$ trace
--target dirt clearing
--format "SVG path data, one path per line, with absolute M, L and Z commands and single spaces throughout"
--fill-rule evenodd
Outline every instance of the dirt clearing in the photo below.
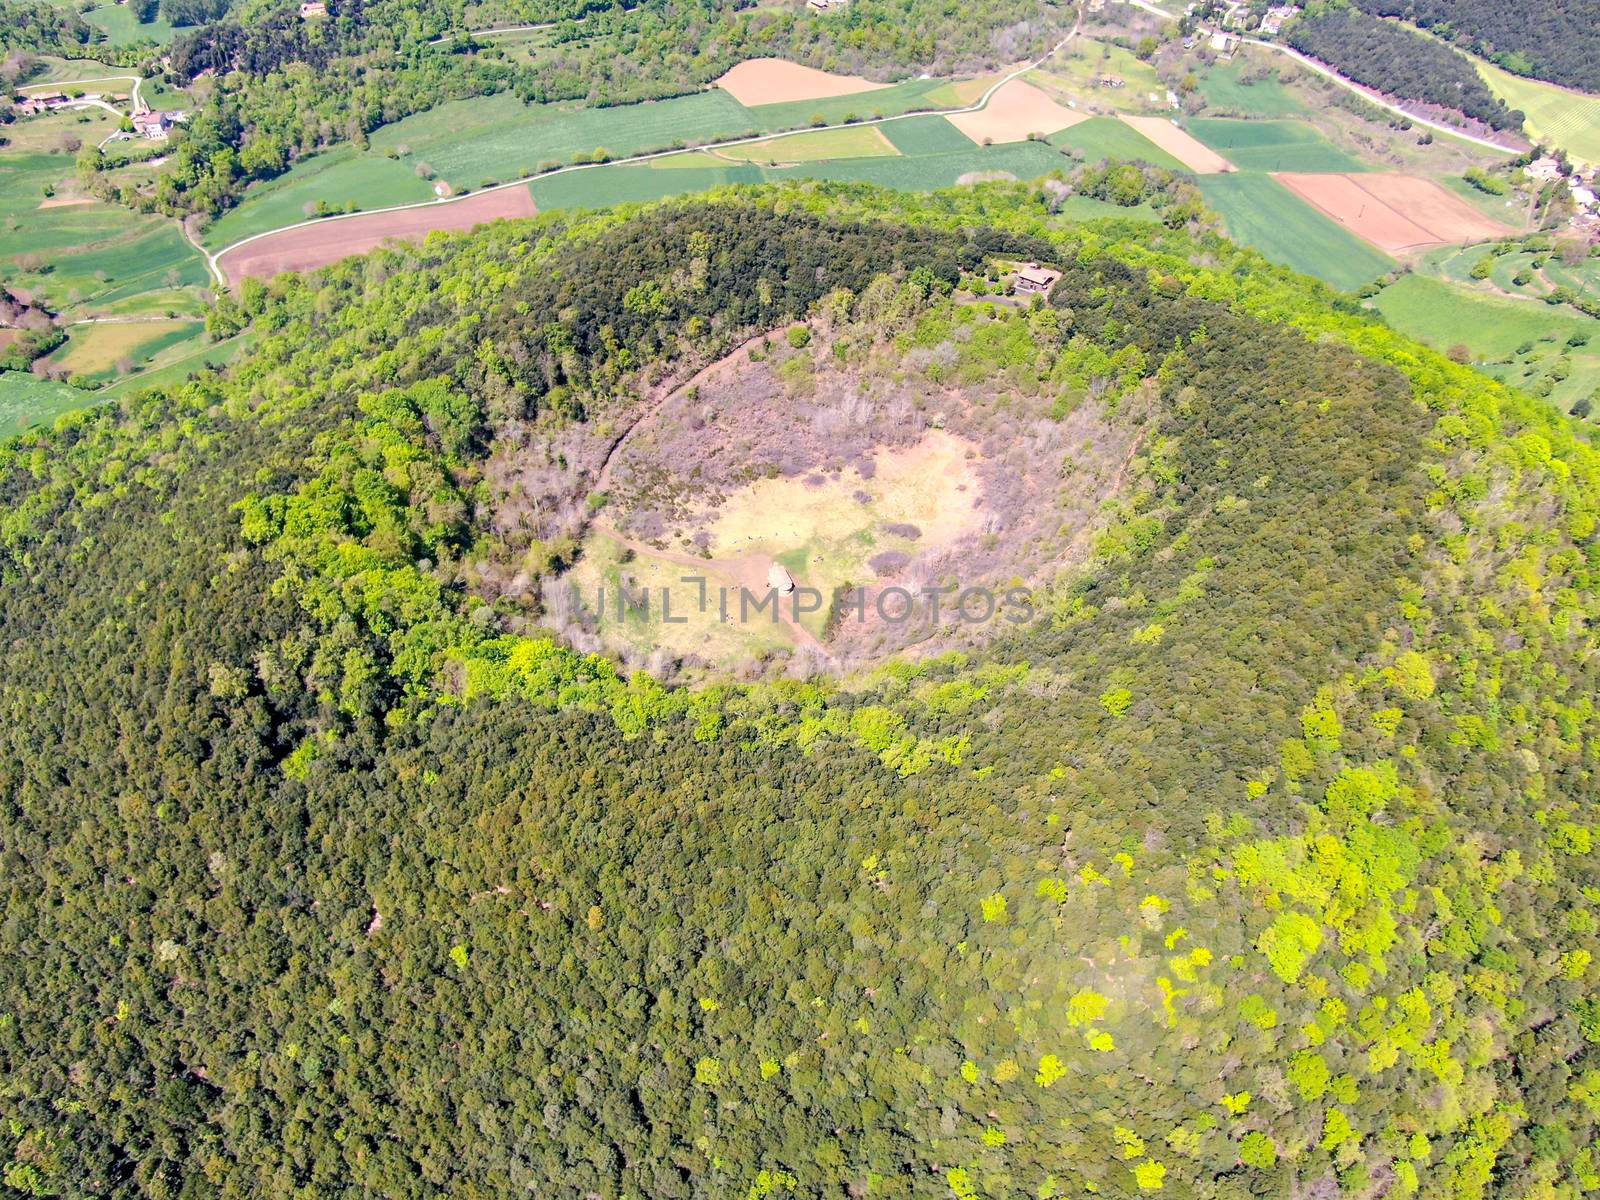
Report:
M 1487 217 L 1430 180 L 1392 173 L 1328 174 L 1280 173 L 1274 178 L 1312 206 L 1362 239 L 1391 254 L 1412 253 L 1440 245 L 1485 240 L 1503 236 L 1512 231 Z
M 464 199 L 403 210 L 329 219 L 318 223 L 272 233 L 222 253 L 216 263 L 231 285 L 247 277 L 268 278 L 282 272 L 313 270 L 370 251 L 389 239 L 420 240 L 430 232 L 467 230 L 493 220 L 535 216 L 536 211 L 529 189 L 523 185 L 470 195 Z
M 1202 174 L 1218 174 L 1236 170 L 1234 164 L 1202 143 L 1166 118 L 1123 115 L 1120 119 L 1147 139 L 1197 173 Z
M 1025 141 L 1032 134 L 1048 136 L 1087 119 L 1089 114 L 1075 111 L 1059 104 L 1038 88 L 1020 79 L 1014 79 L 997 90 L 984 108 L 975 112 L 952 115 L 946 118 L 976 144 Z
M 871 81 L 861 77 L 835 74 L 776 58 L 757 58 L 739 63 L 717 80 L 717 84 L 743 105 L 752 106 L 843 96 L 882 89 L 891 85 Z

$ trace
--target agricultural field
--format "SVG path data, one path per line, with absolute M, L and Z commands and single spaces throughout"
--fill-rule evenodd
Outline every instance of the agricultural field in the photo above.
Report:
M 0 440 L 8 438 L 33 425 L 48 423 L 64 413 L 87 407 L 100 402 L 99 398 L 92 394 L 59 382 L 43 379 L 30 374 L 15 372 L 0 372 Z
M 1116 159 L 1141 162 L 1174 170 L 1186 170 L 1184 164 L 1160 148 L 1130 126 L 1115 117 L 1093 117 L 1047 139 L 1052 146 L 1071 151 L 1073 155 L 1089 162 Z
M 744 106 L 749 107 L 840 97 L 887 89 L 889 85 L 856 76 L 837 74 L 777 58 L 751 58 L 737 64 L 716 81 L 717 85 Z
M 1310 125 L 1302 121 L 1280 120 L 1253 120 L 1230 118 L 1197 118 L 1187 121 L 1186 129 L 1202 143 L 1221 154 L 1242 171 L 1276 172 L 1281 171 L 1312 171 L 1345 172 L 1367 169 L 1362 162 L 1329 143 Z
M 974 143 L 982 145 L 1024 141 L 1034 137 L 1045 137 L 1087 120 L 1087 114 L 1061 105 L 1046 92 L 1023 79 L 1009 80 L 993 94 L 981 110 L 950 115 L 946 120 Z
M 1395 261 L 1327 219 L 1266 174 L 1234 173 L 1200 177 L 1199 185 L 1209 204 L 1219 212 L 1229 236 L 1276 262 L 1317 277 L 1343 290 L 1354 290 L 1393 269 Z
M 153 21 L 143 24 L 138 22 L 131 6 L 124 4 L 111 4 L 88 11 L 83 17 L 89 24 L 102 31 L 111 45 L 120 46 L 147 41 L 163 45 L 172 40 L 176 29 L 158 13 Z
M 337 212 L 352 207 L 368 210 L 427 200 L 434 196 L 432 184 L 417 175 L 413 165 L 379 155 L 359 153 L 354 147 L 343 147 L 302 161 L 283 175 L 252 188 L 240 206 L 227 212 L 203 231 L 202 242 L 213 252 L 248 236 L 310 219 L 319 203 Z
M 849 158 L 892 156 L 902 153 L 878 126 L 852 126 L 843 128 L 802 133 L 775 139 L 724 148 L 711 152 L 710 156 L 737 161 L 774 164 L 808 162 Z
M 609 165 L 537 178 L 529 186 L 539 211 L 566 208 L 600 208 L 618 204 L 641 203 L 731 184 L 758 184 L 767 177 L 767 168 L 729 163 L 718 166 L 699 165 L 716 161 L 709 155 L 687 154 L 636 165 Z
M 1205 102 L 1205 111 L 1210 115 L 1249 118 L 1270 118 L 1299 116 L 1308 112 L 1305 103 L 1280 80 L 1278 73 L 1264 57 L 1268 52 L 1262 51 L 1260 57 L 1242 55 L 1229 62 L 1217 62 L 1197 73 L 1198 89 Z
M 46 84 L 53 84 L 66 81 L 112 77 L 133 79 L 127 68 L 110 65 L 93 59 L 68 59 L 42 54 L 35 56 L 36 67 L 20 86 L 24 90 Z
M 556 106 L 526 106 L 509 94 L 452 102 L 374 131 L 368 151 L 347 147 L 303 161 L 278 179 L 248 192 L 243 202 L 208 228 L 202 238 L 213 251 L 242 238 L 307 219 L 306 207 L 323 201 L 336 210 L 351 205 L 368 210 L 425 200 L 434 194 L 429 178 L 438 177 L 459 191 L 532 175 L 548 165 L 588 159 L 598 151 L 616 157 L 664 148 L 676 142 L 734 137 L 757 129 L 748 112 L 723 91 L 714 90 L 672 100 L 606 109 L 579 109 Z
M 872 118 L 949 107 L 949 97 L 937 98 L 953 81 L 934 79 L 910 80 L 871 92 L 752 106 L 748 110 L 754 127 L 774 131 L 820 123 L 835 124 L 855 118 Z
M 970 140 L 941 115 L 908 118 L 885 123 L 878 127 L 903 155 L 924 155 L 968 151 L 971 147 Z
M 164 291 L 169 305 L 192 312 L 208 279 L 203 260 L 173 222 L 96 201 L 78 194 L 73 155 L 62 142 L 69 138 L 86 143 L 99 130 L 110 127 L 109 115 L 99 114 L 85 123 L 69 113 L 15 122 L 9 129 L 15 144 L 0 151 L 0 279 L 28 289 L 50 308 L 77 316 L 127 311 L 123 306 L 153 291 Z
M 971 181 L 966 176 L 997 177 L 996 172 L 1017 179 L 1031 179 L 1067 165 L 1061 155 L 1043 142 L 1022 142 L 986 147 L 973 146 L 962 152 L 841 161 L 765 171 L 766 180 L 782 180 L 804 177 L 866 182 L 909 191 L 925 191 Z
M 137 393 L 143 389 L 170 386 L 182 382 L 202 370 L 220 368 L 230 363 L 255 343 L 258 335 L 252 330 L 229 339 L 214 343 L 197 344 L 186 341 L 161 354 L 146 368 L 106 386 L 95 393 L 96 399 L 113 399 Z
M 1600 98 L 1537 80 L 1517 76 L 1486 62 L 1475 60 L 1479 73 L 1492 91 L 1514 109 L 1520 109 L 1525 115 L 1525 131 L 1531 136 L 1566 150 L 1571 157 L 1589 164 L 1600 164 Z
M 964 107 L 974 104 L 992 87 L 1026 64 L 1019 63 L 994 72 L 969 78 L 948 80 L 925 94 L 925 99 L 929 108 L 944 109 Z
M 1600 389 L 1600 321 L 1535 301 L 1478 292 L 1438 279 L 1409 273 L 1378 293 L 1370 303 L 1394 329 L 1446 351 L 1461 346 L 1478 368 L 1508 383 L 1548 397 L 1552 403 L 1567 411 L 1580 398 L 1593 398 Z
M 1042 142 L 1024 142 L 986 147 L 968 145 L 965 150 L 915 155 L 887 155 L 796 164 L 779 168 L 728 163 L 717 167 L 712 155 L 692 153 L 660 159 L 647 164 L 614 164 L 542 177 L 529 186 L 540 211 L 570 207 L 587 208 L 648 201 L 725 185 L 812 178 L 871 183 L 911 191 L 925 191 L 988 178 L 1034 178 L 1068 165 L 1059 152 Z M 1147 212 L 1074 197 L 1078 215 L 1146 218 Z
M 93 383 L 108 382 L 150 363 L 164 352 L 194 340 L 203 334 L 202 326 L 196 320 L 156 320 L 109 323 L 79 324 L 71 328 L 68 341 L 44 360 L 49 367 L 65 369 L 74 378 Z
M 466 230 L 495 220 L 534 216 L 535 208 L 527 185 L 511 185 L 474 194 L 448 203 L 329 219 L 294 228 L 280 230 L 229 249 L 217 258 L 217 267 L 231 283 L 247 277 L 269 278 L 284 271 L 310 271 L 373 249 L 391 239 L 417 241 L 439 230 Z
M 1390 173 L 1328 174 L 1302 174 L 1285 172 L 1277 175 L 1277 180 L 1332 220 L 1388 254 L 1411 254 L 1437 245 L 1478 241 L 1506 236 L 1513 230 L 1491 219 L 1428 179 Z

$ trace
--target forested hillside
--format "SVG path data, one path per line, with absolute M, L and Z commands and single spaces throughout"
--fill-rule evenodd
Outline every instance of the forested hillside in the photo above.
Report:
M 1409 20 L 1494 61 L 1514 72 L 1590 91 L 1600 91 L 1600 14 L 1586 0 L 1539 0 L 1511 5 L 1494 0 L 1355 0 L 1360 8 L 1376 16 L 1396 16 Z
M 1355 81 L 1395 97 L 1453 109 L 1496 130 L 1520 130 L 1524 115 L 1507 107 L 1480 78 L 1470 60 L 1434 40 L 1398 25 L 1340 5 L 1315 5 L 1285 28 L 1285 39 L 1297 50 L 1326 62 Z
M 1600 1184 L 1600 1006 L 1595 617 L 1600 460 L 1565 418 L 1395 334 L 1325 291 L 1209 234 L 1053 218 L 1044 191 L 1003 183 L 918 199 L 839 185 L 723 193 L 626 215 L 506 224 L 244 289 L 214 320 L 259 332 L 234 368 L 31 433 L 0 450 L 0 842 L 7 901 L 0 927 L 0 1172 L 17 1194 L 625 1197 L 1576 1196 Z M 973 654 L 897 661 L 849 678 L 768 676 L 679 689 L 552 641 L 528 611 L 474 593 L 475 572 L 497 554 L 488 460 L 502 440 L 624 425 L 650 388 L 804 315 L 841 370 L 899 352 L 937 397 L 939 356 L 991 381 L 993 405 L 1044 394 L 1061 419 L 1088 402 L 1142 434 L 1082 560 L 1059 563 L 1034 619 Z M 1049 304 L 1002 313 L 951 296 L 998 257 L 1060 264 Z

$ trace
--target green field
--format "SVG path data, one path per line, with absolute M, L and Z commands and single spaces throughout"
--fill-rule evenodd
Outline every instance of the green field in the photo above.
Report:
M 850 126 L 842 128 L 805 132 L 749 144 L 724 148 L 715 152 L 717 156 L 757 163 L 809 162 L 836 159 L 893 156 L 899 153 L 896 144 L 886 139 L 876 126 Z
M 1237 173 L 1199 176 L 1199 186 L 1208 203 L 1220 213 L 1230 238 L 1255 249 L 1271 260 L 1322 279 L 1336 287 L 1351 291 L 1392 269 L 1394 261 L 1322 216 L 1267 175 Z
M 279 178 L 249 191 L 241 204 L 206 229 L 202 239 L 209 249 L 219 249 L 249 235 L 305 220 L 307 206 L 322 200 L 337 208 L 352 204 L 368 210 L 428 199 L 433 185 L 416 173 L 421 165 L 460 190 L 536 174 L 542 167 L 588 157 L 601 147 L 614 158 L 664 148 L 675 142 L 733 137 L 755 129 L 748 111 L 719 89 L 672 100 L 608 109 L 568 109 L 555 106 L 526 106 L 510 94 L 449 103 L 375 131 L 366 152 L 347 146 L 303 161 Z
M 1224 155 L 1242 171 L 1348 172 L 1366 170 L 1366 165 L 1332 145 L 1307 123 L 1287 120 L 1250 120 L 1226 118 L 1190 119 L 1185 128 L 1202 143 Z
M 643 202 L 724 185 L 810 178 L 872 183 L 898 189 L 920 191 L 952 186 L 971 172 L 1004 172 L 1020 179 L 1032 179 L 1062 167 L 1064 158 L 1045 144 L 1024 142 L 988 147 L 967 146 L 962 152 L 911 156 L 885 156 L 802 164 L 781 168 L 743 166 L 707 167 L 705 156 L 686 154 L 687 165 L 671 168 L 672 158 L 638 166 L 613 164 L 547 176 L 531 184 L 534 200 L 541 210 L 574 207 L 604 207 L 620 203 Z M 1153 219 L 1147 208 L 1124 208 L 1081 197 L 1071 197 L 1063 210 L 1069 216 L 1083 218 L 1111 216 L 1141 220 Z
M 615 158 L 667 148 L 677 143 L 725 139 L 761 131 L 761 124 L 721 88 L 712 90 L 668 100 L 612 108 L 576 109 L 557 106 L 527 106 L 508 94 L 450 103 L 378 130 L 372 136 L 372 155 L 405 149 L 407 167 L 423 160 L 459 190 L 536 174 L 543 165 L 585 159 L 602 150 Z
M 204 368 L 219 368 L 231 362 L 254 343 L 258 336 L 253 329 L 226 341 L 195 346 L 185 346 L 177 352 L 162 355 L 160 364 L 129 376 L 100 390 L 96 395 L 108 399 L 136 393 L 148 388 L 165 387 L 180 383 Z
M 41 379 L 29 374 L 14 372 L 0 372 L 0 439 L 8 438 L 35 424 L 51 422 L 61 414 L 102 402 L 95 395 L 61 383 Z
M 1505 254 L 1492 255 L 1488 281 L 1475 280 L 1470 273 L 1489 252 L 1484 245 L 1465 248 L 1442 248 L 1427 255 L 1417 265 L 1417 273 L 1442 279 L 1475 291 L 1487 291 L 1490 286 L 1523 298 L 1540 300 L 1558 287 L 1566 287 L 1581 295 L 1600 300 L 1600 258 L 1589 256 L 1571 266 L 1563 262 L 1560 252 L 1552 249 L 1534 249 L 1520 248 Z
M 86 22 L 103 32 L 111 46 L 122 46 L 147 40 L 163 45 L 174 37 L 174 27 L 159 15 L 149 24 L 140 24 L 136 19 L 132 8 L 125 4 L 111 4 L 90 11 L 84 15 Z
M 1600 97 L 1590 96 L 1536 80 L 1522 78 L 1485 62 L 1475 60 L 1480 74 L 1493 92 L 1514 109 L 1519 109 L 1525 114 L 1525 129 L 1528 134 L 1566 150 L 1570 156 L 1590 164 L 1600 163 Z
M 155 320 L 147 322 L 93 324 L 73 326 L 67 343 L 48 356 L 49 363 L 68 369 L 75 377 L 92 382 L 108 382 L 127 372 L 122 369 L 127 364 L 136 368 L 152 362 L 167 352 L 191 342 L 203 335 L 203 328 L 200 322 Z
M 1095 117 L 1054 134 L 1048 140 L 1050 145 L 1080 150 L 1085 161 L 1094 162 L 1109 159 L 1139 161 L 1173 170 L 1186 170 L 1183 165 L 1131 127 L 1115 117 Z
M 978 172 L 1005 172 L 1019 179 L 1033 179 L 1067 165 L 1062 155 L 1043 142 L 1021 142 L 982 147 L 970 144 L 964 151 L 929 155 L 840 161 L 764 170 L 766 180 L 786 180 L 805 177 L 857 182 L 867 182 L 901 190 L 923 191 L 952 186 L 968 174 Z
M 942 116 L 919 116 L 887 122 L 878 127 L 904 155 L 921 155 L 965 151 L 975 144 Z
M 92 59 L 67 59 L 46 55 L 37 55 L 37 67 L 18 85 L 24 88 L 31 88 L 40 85 L 72 80 L 114 76 L 133 77 L 127 68 L 114 66 Z
M 1600 387 L 1600 321 L 1539 302 L 1476 292 L 1439 279 L 1409 273 L 1378 294 L 1372 305 L 1393 328 L 1442 350 L 1464 345 L 1479 368 L 1513 385 L 1548 395 L 1552 402 L 1567 410 L 1580 398 L 1593 396 Z
M 1306 107 L 1274 75 L 1244 83 L 1240 76 L 1251 69 L 1259 72 L 1260 64 L 1244 58 L 1236 58 L 1233 62 L 1215 64 L 1198 76 L 1199 89 L 1209 111 L 1214 113 L 1259 118 L 1291 116 L 1303 113 Z
M 747 109 L 756 128 L 775 131 L 819 123 L 836 124 L 852 117 L 869 118 L 946 107 L 934 93 L 952 81 L 939 79 L 919 79 L 904 82 L 891 87 L 852 95 L 756 106 Z
M 37 152 L 9 147 L 0 154 L 0 278 L 28 288 L 53 308 L 83 314 L 118 311 L 118 304 L 155 289 L 165 289 L 175 307 L 190 308 L 197 294 L 181 295 L 181 290 L 202 288 L 209 282 L 202 257 L 184 238 L 173 221 L 98 202 L 41 208 L 47 186 L 60 190 L 75 179 L 72 155 L 63 151 Z M 14 129 L 27 129 L 29 138 L 50 142 L 81 127 L 69 117 L 53 116 L 16 123 Z
M 624 203 L 645 202 L 734 183 L 761 183 L 764 175 L 763 169 L 753 165 L 742 166 L 731 164 L 721 167 L 686 167 L 668 170 L 656 165 L 609 165 L 567 172 L 535 180 L 530 186 L 536 204 L 541 211 L 559 208 L 599 208 Z

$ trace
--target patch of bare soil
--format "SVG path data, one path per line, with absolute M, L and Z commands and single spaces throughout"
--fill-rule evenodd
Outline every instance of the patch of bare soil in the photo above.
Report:
M 783 621 L 791 669 L 850 670 L 899 652 L 926 653 L 979 644 L 1011 629 L 1006 593 L 1020 587 L 1035 595 L 1086 560 L 1101 504 L 1120 488 L 1140 441 L 1146 406 L 1140 395 L 1124 399 L 1115 417 L 1090 397 L 1061 419 L 1050 416 L 1053 395 L 1031 394 L 992 377 L 968 386 L 942 382 L 957 352 L 953 345 L 902 353 L 883 343 L 866 352 L 848 329 L 838 334 L 854 347 L 845 361 L 835 356 L 830 333 L 813 325 L 813 344 L 795 350 L 780 331 L 750 341 L 686 379 L 639 380 L 634 401 L 612 414 L 583 424 L 501 430 L 487 469 L 498 553 L 478 565 L 474 587 L 522 602 L 526 625 L 554 629 L 579 650 L 607 652 L 666 676 L 679 667 L 752 668 L 746 656 L 710 662 L 617 642 L 618 629 L 604 627 L 564 573 L 581 561 L 590 535 L 674 568 L 701 567 L 714 579 L 762 590 L 770 565 L 781 561 L 801 587 L 863 597 L 832 616 Z M 975 307 L 972 326 L 997 318 Z M 954 602 L 974 588 L 963 613 Z

